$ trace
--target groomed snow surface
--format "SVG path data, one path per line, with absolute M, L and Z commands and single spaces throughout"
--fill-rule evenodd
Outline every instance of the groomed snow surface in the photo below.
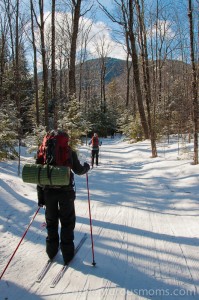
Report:
M 169 144 L 164 139 L 157 144 L 158 152 L 158 158 L 151 158 L 150 140 L 131 144 L 126 141 L 116 137 L 115 139 L 104 139 L 100 151 L 100 166 L 88 172 L 88 181 L 89 185 L 95 260 L 96 266 L 92 266 L 93 260 L 91 242 L 86 175 L 80 176 L 75 176 L 77 193 L 75 204 L 77 219 L 75 231 L 75 244 L 80 240 L 85 232 L 89 236 L 61 280 L 54 289 L 49 285 L 63 263 L 61 252 L 56 258 L 55 262 L 41 283 L 34 282 L 47 260 L 45 249 L 46 230 L 45 225 L 44 208 L 41 208 L 3 276 L 0 282 L 0 300 L 30 300 L 43 299 L 47 300 L 88 299 L 101 300 L 108 299 L 173 299 L 199 299 L 199 166 L 192 165 L 193 143 L 183 142 L 174 137 Z M 2 273 L 37 209 L 36 187 L 32 184 L 24 183 L 17 173 L 17 161 L 0 162 L 0 273 Z M 90 160 L 90 148 L 84 144 L 79 150 L 79 157 L 82 162 Z M 22 159 L 22 166 L 28 162 L 32 162 L 33 158 L 23 148 Z

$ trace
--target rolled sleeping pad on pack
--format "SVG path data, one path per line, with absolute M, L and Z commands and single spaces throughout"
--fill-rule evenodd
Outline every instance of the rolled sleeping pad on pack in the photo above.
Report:
M 62 186 L 69 185 L 70 181 L 70 168 L 65 166 L 58 166 L 35 164 L 25 164 L 22 171 L 22 180 L 27 183 L 30 183 L 42 185 L 49 185 Z

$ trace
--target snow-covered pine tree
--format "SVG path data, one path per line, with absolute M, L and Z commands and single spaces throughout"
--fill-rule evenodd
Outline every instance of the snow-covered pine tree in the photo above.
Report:
M 104 111 L 101 107 L 94 104 L 90 108 L 87 114 L 87 118 L 92 125 L 92 129 L 93 133 L 94 131 L 98 133 L 99 136 L 107 137 L 112 131 L 113 129 L 115 132 L 117 120 L 117 112 L 114 108 L 110 108 L 107 106 L 105 113 Z
M 90 125 L 90 123 L 86 121 L 81 110 L 81 107 L 77 99 L 72 99 L 67 105 L 63 113 L 62 118 L 59 118 L 58 123 L 58 127 L 67 131 L 70 137 L 70 146 L 75 149 L 77 145 L 81 143 L 81 136 L 86 134 L 88 132 Z
M 15 148 L 17 141 L 17 135 L 14 129 L 16 122 L 16 117 L 14 113 L 14 110 L 12 110 L 12 116 L 10 116 L 4 109 L 0 111 L 0 121 L 1 119 L 0 126 L 0 160 L 4 159 L 5 158 L 16 158 L 17 154 Z
M 140 119 L 138 113 L 134 118 L 132 114 L 131 113 L 130 115 L 128 110 L 125 110 L 119 120 L 119 122 L 118 124 L 121 130 L 125 136 L 136 141 L 141 139 L 143 135 L 143 133 Z

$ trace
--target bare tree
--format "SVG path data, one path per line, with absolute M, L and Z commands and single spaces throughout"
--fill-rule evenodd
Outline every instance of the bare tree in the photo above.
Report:
M 51 98 L 53 109 L 53 118 L 54 128 L 57 129 L 57 111 L 58 107 L 57 98 L 57 80 L 56 61 L 56 45 L 55 47 L 56 39 L 55 20 L 55 4 L 56 0 L 52 0 L 51 20 Z
M 6 69 L 6 63 L 7 59 L 6 58 L 8 50 L 7 43 L 7 17 L 4 10 L 4 14 L 5 15 L 1 14 L 0 19 L 0 33 L 1 31 L 0 40 L 0 106 L 3 102 L 4 95 L 3 88 L 4 80 L 4 76 Z
M 34 17 L 35 13 L 34 9 L 33 2 L 34 1 L 30 0 L 31 19 L 31 25 L 32 41 L 33 53 L 34 59 L 33 63 L 34 73 L 34 86 L 35 96 L 36 114 L 36 121 L 37 127 L 40 123 L 40 119 L 39 102 L 39 97 L 38 90 L 39 92 L 38 82 L 37 59 L 37 50 L 35 41 L 34 24 Z
M 86 23 L 84 19 L 83 18 L 80 27 L 81 34 L 80 41 L 81 45 L 79 63 L 79 90 L 78 94 L 79 104 L 81 101 L 82 95 L 82 91 L 83 73 L 83 67 L 87 57 L 87 45 L 89 41 L 89 36 L 93 23 L 94 22 L 89 22 L 89 25 L 87 20 Z
M 194 34 L 193 15 L 192 0 L 188 0 L 188 13 L 190 29 L 190 51 L 192 70 L 192 87 L 193 111 L 194 131 L 194 164 L 198 164 L 198 101 L 197 82 L 197 75 L 195 59 L 194 46 Z
M 92 6 L 92 5 L 87 9 L 83 12 L 81 14 L 81 8 L 82 0 L 71 0 L 72 8 L 72 23 L 71 42 L 69 58 L 69 98 L 76 96 L 76 85 L 75 72 L 76 56 L 77 46 L 77 42 L 79 27 L 79 23 L 80 17 L 84 16 L 87 12 L 91 10 Z
M 72 23 L 70 14 L 65 13 L 62 18 L 57 18 L 56 23 L 56 44 L 57 58 L 59 66 L 59 94 L 60 102 L 62 110 L 63 112 L 63 108 L 64 102 L 68 101 L 68 93 L 69 95 L 68 88 L 69 76 L 68 72 L 70 64 L 70 59 L 69 61 L 70 53 L 71 29 Z
M 103 36 L 99 38 L 95 45 L 96 51 L 99 57 L 99 62 L 100 80 L 100 99 L 101 109 L 105 114 L 106 110 L 106 99 L 105 82 L 105 78 L 107 74 L 107 68 L 106 66 L 107 62 L 107 58 L 111 50 L 110 46 L 111 45 L 106 43 L 106 39 L 105 36 Z
M 39 4 L 40 20 L 40 24 L 38 21 L 37 23 L 39 27 L 40 31 L 41 47 L 42 60 L 43 74 L 43 92 L 45 116 L 45 122 L 46 130 L 50 129 L 49 128 L 48 108 L 48 70 L 46 54 L 45 39 L 45 30 L 44 26 L 45 22 L 44 17 L 44 0 L 39 0 Z
M 72 30 L 71 41 L 70 56 L 69 75 L 69 96 L 70 98 L 76 95 L 76 89 L 75 70 L 76 56 L 77 40 L 79 24 L 80 15 L 81 3 L 82 0 L 72 0 L 74 14 L 73 15 L 73 19 Z
M 20 161 L 21 143 L 21 136 L 22 132 L 21 123 L 20 116 L 21 118 L 21 103 L 20 98 L 18 85 L 20 81 L 19 64 L 20 64 L 19 59 L 19 0 L 17 0 L 16 5 L 16 18 L 15 22 L 16 26 L 15 33 L 15 62 L 14 66 L 15 76 L 15 82 L 16 92 L 15 96 L 17 109 L 18 115 L 17 113 L 18 121 L 18 131 L 19 149 L 19 154 L 18 159 L 19 157 L 18 170 L 18 175 L 20 175 Z
M 134 14 L 134 7 L 133 2 L 135 1 L 129 0 L 126 1 L 122 0 L 114 0 L 115 4 L 120 7 L 119 8 L 122 14 L 122 15 L 121 19 L 118 19 L 112 15 L 107 10 L 103 5 L 98 2 L 100 6 L 102 9 L 113 22 L 115 22 L 121 26 L 122 26 L 125 32 L 126 37 L 126 41 L 128 41 L 128 45 L 127 49 L 130 51 L 129 53 L 132 59 L 133 71 L 135 85 L 138 107 L 141 121 L 144 134 L 146 139 L 149 138 L 149 134 L 147 121 L 144 108 L 142 91 L 141 87 L 140 74 L 138 56 L 136 45 L 136 38 L 134 30 L 134 21 L 135 23 Z
M 145 27 L 144 17 L 143 0 L 142 3 L 142 9 L 141 11 L 139 0 L 135 0 L 136 7 L 138 18 L 139 29 L 140 35 L 140 39 L 141 55 L 143 71 L 143 75 L 144 89 L 145 93 L 147 110 L 148 116 L 148 125 L 150 134 L 152 153 L 152 157 L 157 157 L 156 138 L 155 125 L 156 127 L 155 120 L 155 116 L 153 116 L 153 120 L 152 122 L 151 109 L 153 112 L 153 107 L 151 97 L 151 85 L 149 69 L 148 51 L 147 44 L 146 30 Z

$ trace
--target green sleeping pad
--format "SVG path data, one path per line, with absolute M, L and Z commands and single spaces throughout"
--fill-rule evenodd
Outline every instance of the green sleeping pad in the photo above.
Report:
M 62 186 L 69 185 L 70 181 L 70 168 L 65 166 L 60 166 L 60 167 L 48 165 L 32 164 L 25 164 L 22 171 L 22 179 L 24 182 L 43 185 L 49 185 Z

